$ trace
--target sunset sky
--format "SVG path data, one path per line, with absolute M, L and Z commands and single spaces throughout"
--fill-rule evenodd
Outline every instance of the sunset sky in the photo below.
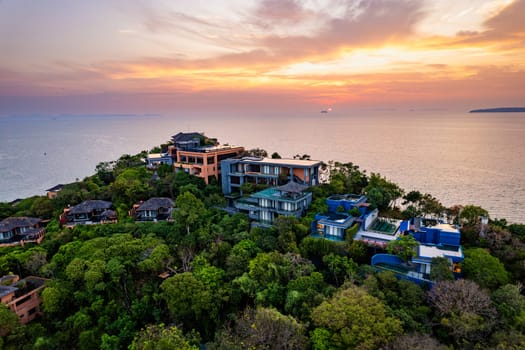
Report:
M 240 0 L 218 1 L 173 0 L 159 1 L 100 0 L 81 1 L 60 0 L 0 0 L 0 113 L 161 113 L 176 109 L 219 110 L 357 108 L 469 108 L 525 105 L 525 0 L 428 0 L 424 1 L 384 0 Z

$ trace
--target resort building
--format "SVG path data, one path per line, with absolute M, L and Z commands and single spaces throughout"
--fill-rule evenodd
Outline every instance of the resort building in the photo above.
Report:
M 378 209 L 369 210 L 369 204 L 365 195 L 345 194 L 343 195 L 333 195 L 327 198 L 326 203 L 328 207 L 328 212 L 316 214 L 311 228 L 312 236 L 338 241 L 344 241 L 347 234 L 353 234 L 353 239 L 362 241 L 367 245 L 375 247 L 384 248 L 387 243 L 398 238 L 401 233 L 407 229 L 408 223 L 403 224 L 401 220 L 382 218 L 378 217 Z
M 396 256 L 388 254 L 377 254 L 372 257 L 372 265 L 379 269 L 392 271 L 402 278 L 408 279 L 420 284 L 425 283 L 431 284 L 433 283 L 430 279 L 433 258 L 444 258 L 448 260 L 452 271 L 457 278 L 461 272 L 459 264 L 463 261 L 464 257 L 460 241 L 460 232 L 457 226 L 452 225 L 435 220 L 429 220 L 421 218 L 415 218 L 409 221 L 408 231 L 404 234 L 411 234 L 419 243 L 416 249 L 416 255 L 411 259 L 410 264 L 404 262 Z
M 328 207 L 328 212 L 336 212 L 339 210 L 349 211 L 355 207 L 359 208 L 362 213 L 364 214 L 369 205 L 367 202 L 367 198 L 363 195 L 349 194 L 342 195 L 333 195 L 327 198 L 326 203 Z
M 316 186 L 319 182 L 319 173 L 320 161 L 289 159 L 278 159 L 254 157 L 243 157 L 224 160 L 221 162 L 222 180 L 222 188 L 224 195 L 230 198 L 236 198 L 243 195 L 242 190 L 242 184 L 249 183 L 256 185 L 275 186 L 283 185 L 291 181 L 300 184 L 308 186 Z
M 62 190 L 65 185 L 63 184 L 59 184 L 55 186 L 46 190 L 48 199 L 51 199 L 55 198 L 58 194 L 58 192 Z
M 38 218 L 26 217 L 10 217 L 0 221 L 0 247 L 5 246 L 23 245 L 26 243 L 35 243 L 40 244 L 44 237 L 45 233 L 45 229 L 42 225 L 42 220 Z
M 276 218 L 280 215 L 287 216 L 292 216 L 298 218 L 305 214 L 312 201 L 312 193 L 306 192 L 307 186 L 290 181 L 286 184 L 282 186 L 268 188 L 253 194 L 246 198 L 242 198 L 234 201 L 234 206 L 238 211 L 246 213 L 251 219 L 256 221 L 263 226 L 271 226 Z
M 72 207 L 65 208 L 63 213 L 60 217 L 60 223 L 67 226 L 73 226 L 79 224 L 91 224 L 112 223 L 117 221 L 117 216 L 116 212 L 110 209 L 112 207 L 112 203 L 108 201 L 98 200 L 87 200 Z
M 362 241 L 369 246 L 380 248 L 384 249 L 389 242 L 397 239 L 401 234 L 407 230 L 408 222 L 390 218 L 378 217 L 379 212 L 376 208 L 362 216 L 362 223 L 359 231 L 355 234 L 354 239 Z
M 174 202 L 171 198 L 163 197 L 155 197 L 147 200 L 138 204 L 135 204 L 130 212 L 130 216 L 134 216 L 136 221 L 160 221 L 169 220 L 173 211 L 174 207 Z
M 32 276 L 19 280 L 19 276 L 15 275 L 8 275 L 0 278 L 0 301 L 13 311 L 19 318 L 22 324 L 26 324 L 34 320 L 37 316 L 41 315 L 40 307 L 42 300 L 40 296 L 40 292 L 44 287 L 46 279 Z
M 313 237 L 318 237 L 338 241 L 344 241 L 346 237 L 348 230 L 356 224 L 359 225 L 355 217 L 347 213 L 341 212 L 333 212 L 329 211 L 329 212 L 316 215 L 312 224 L 311 232 Z
M 343 242 L 348 234 L 352 234 L 354 240 L 360 240 L 370 247 L 385 249 L 388 243 L 398 239 L 404 235 L 411 235 L 418 243 L 414 257 L 408 263 L 401 260 L 398 256 L 389 254 L 375 254 L 372 258 L 371 264 L 378 269 L 394 272 L 397 276 L 420 284 L 425 283 L 431 284 L 430 275 L 432 264 L 432 259 L 439 257 L 448 259 L 451 270 L 458 277 L 460 273 L 459 263 L 464 260 L 463 253 L 460 243 L 461 235 L 458 227 L 432 219 L 416 218 L 405 221 L 378 217 L 378 209 L 370 210 L 365 196 L 355 195 L 334 195 L 326 199 L 328 207 L 328 213 L 318 213 L 312 223 L 311 236 Z
M 226 159 L 238 156 L 244 151 L 244 147 L 239 147 L 227 145 L 220 145 L 213 139 L 207 139 L 204 135 L 197 133 L 179 133 L 172 137 L 173 145 L 169 147 L 168 152 L 169 156 L 173 159 L 173 165 L 176 170 L 180 170 L 192 175 L 203 178 L 206 184 L 208 184 L 213 177 L 219 182 L 221 170 L 220 163 Z
M 147 163 L 147 167 L 150 169 L 155 169 L 159 166 L 163 164 L 169 165 L 169 166 L 173 165 L 173 159 L 170 155 L 170 154 L 166 152 L 167 153 L 154 153 L 148 154 L 147 158 L 146 159 Z

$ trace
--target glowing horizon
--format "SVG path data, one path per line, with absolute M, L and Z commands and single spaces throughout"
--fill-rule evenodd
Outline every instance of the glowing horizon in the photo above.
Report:
M 209 108 L 233 108 L 248 101 L 256 106 L 275 103 L 277 109 L 303 103 L 316 108 L 326 106 L 475 106 L 525 105 L 525 0 L 401 1 L 380 0 L 360 1 L 329 0 L 319 1 L 270 0 L 221 2 L 213 1 L 205 6 L 185 0 L 179 1 L 130 2 L 119 0 L 76 3 L 44 0 L 36 3 L 25 0 L 7 0 L 0 3 L 0 40 L 3 58 L 0 64 L 0 113 L 36 111 L 69 111 L 82 110 L 127 112 L 136 109 L 153 112 L 197 104 L 209 104 Z M 238 102 L 241 95 L 246 101 Z

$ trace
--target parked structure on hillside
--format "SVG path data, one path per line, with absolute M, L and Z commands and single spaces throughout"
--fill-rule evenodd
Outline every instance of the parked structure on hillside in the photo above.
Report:
M 52 199 L 55 198 L 58 194 L 58 192 L 62 190 L 65 185 L 63 184 L 58 184 L 53 187 L 46 190 L 48 199 Z
M 388 242 L 396 239 L 405 230 L 402 221 L 393 219 L 377 217 L 379 213 L 377 209 L 371 211 L 365 195 L 345 194 L 343 195 L 333 195 L 327 198 L 326 203 L 328 207 L 328 212 L 324 213 L 317 213 L 312 224 L 312 236 L 338 241 L 344 241 L 349 229 L 351 228 L 353 239 L 362 241 L 369 246 L 384 248 Z
M 241 212 L 247 213 L 249 217 L 260 225 L 269 226 L 273 224 L 275 219 L 280 215 L 287 216 L 292 216 L 298 218 L 305 214 L 312 201 L 312 193 L 306 192 L 307 186 L 290 181 L 286 184 L 282 186 L 268 188 L 253 194 L 246 198 L 238 199 L 234 201 L 234 207 Z
M 136 221 L 162 221 L 171 219 L 171 215 L 173 211 L 174 207 L 174 203 L 171 198 L 163 197 L 155 197 L 147 200 L 138 204 L 135 204 L 130 212 L 130 216 L 134 216 Z
M 67 226 L 73 226 L 79 224 L 93 224 L 112 223 L 117 221 L 117 213 L 113 210 L 111 210 L 112 204 L 111 202 L 102 200 L 87 200 L 72 207 L 65 208 L 63 213 L 60 217 L 60 223 Z
M 45 233 L 45 229 L 42 225 L 42 220 L 38 218 L 26 217 L 10 217 L 0 221 L 0 246 L 8 246 L 23 245 L 26 243 L 35 243 L 40 244 L 44 237 Z
M 208 184 L 213 177 L 219 182 L 221 173 L 220 162 L 223 160 L 238 156 L 244 151 L 244 147 L 239 147 L 227 145 L 219 145 L 215 139 L 210 139 L 201 134 L 193 132 L 194 133 L 178 133 L 172 137 L 173 145 L 168 148 L 168 154 L 173 160 L 173 164 L 176 171 L 180 170 L 192 175 L 203 178 L 206 184 Z
M 38 277 L 30 276 L 20 280 L 18 275 L 8 275 L 0 278 L 0 301 L 13 311 L 19 318 L 22 324 L 27 324 L 41 314 L 40 306 L 42 302 L 40 295 L 40 291 L 44 288 L 45 279 Z
M 354 240 L 359 240 L 371 247 L 382 249 L 386 249 L 388 243 L 398 239 L 404 235 L 411 235 L 418 243 L 414 256 L 409 263 L 402 261 L 399 257 L 389 254 L 375 254 L 372 259 L 372 265 L 379 269 L 392 271 L 399 277 L 419 283 L 432 283 L 430 276 L 432 265 L 432 259 L 439 257 L 448 259 L 451 270 L 458 276 L 460 272 L 459 264 L 463 259 L 463 254 L 460 242 L 460 232 L 458 227 L 435 220 L 420 218 L 416 218 L 405 221 L 378 217 L 378 209 L 370 210 L 366 197 L 358 195 L 335 195 L 327 198 L 328 213 L 317 213 L 312 224 L 312 236 L 343 242 L 348 234 L 352 234 Z
M 243 157 L 224 160 L 221 162 L 222 180 L 222 191 L 227 198 L 237 198 L 243 195 L 242 190 L 242 185 L 246 183 L 251 183 L 255 185 L 280 186 L 292 181 L 299 184 L 310 186 L 314 186 L 319 184 L 319 173 L 320 161 L 291 159 L 278 159 L 254 157 Z
M 154 153 L 148 154 L 147 158 L 146 159 L 147 163 L 147 167 L 150 169 L 155 169 L 159 167 L 161 165 L 165 164 L 170 166 L 173 165 L 173 159 L 170 155 L 170 154 L 166 152 L 167 153 Z
M 432 283 L 430 276 L 433 258 L 444 258 L 448 260 L 452 271 L 458 278 L 461 272 L 459 264 L 463 261 L 464 257 L 460 241 L 461 236 L 459 228 L 457 226 L 441 222 L 437 220 L 431 220 L 420 218 L 414 218 L 409 221 L 408 229 L 405 233 L 414 237 L 419 243 L 415 256 L 411 259 L 410 264 L 406 264 L 396 256 L 388 254 L 377 254 L 372 257 L 372 265 L 379 269 L 392 271 L 400 277 L 408 279 L 418 283 Z

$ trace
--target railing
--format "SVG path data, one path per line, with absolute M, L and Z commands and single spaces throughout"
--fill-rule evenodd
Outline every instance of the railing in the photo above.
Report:
M 40 244 L 42 241 L 44 237 L 46 231 L 45 228 L 40 228 L 39 230 L 31 234 L 26 237 L 22 237 L 21 236 L 19 240 L 10 241 L 8 242 L 0 243 L 0 247 L 23 246 L 27 243 L 35 243 Z

